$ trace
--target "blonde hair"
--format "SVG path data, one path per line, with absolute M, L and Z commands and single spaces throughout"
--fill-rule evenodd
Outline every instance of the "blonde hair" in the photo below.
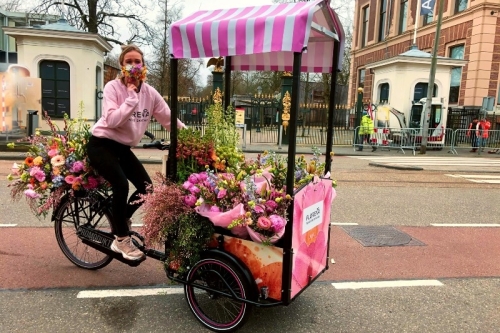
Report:
M 141 56 L 143 65 L 145 65 L 144 59 L 144 55 L 141 49 L 135 45 L 133 44 L 129 44 L 127 45 L 121 45 L 122 52 L 121 53 L 119 57 L 119 62 L 120 66 L 123 66 L 123 63 L 125 55 L 130 52 L 134 51 L 138 52 Z

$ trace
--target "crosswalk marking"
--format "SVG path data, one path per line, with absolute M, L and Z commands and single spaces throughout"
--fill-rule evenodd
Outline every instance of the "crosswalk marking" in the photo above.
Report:
M 478 175 L 480 174 L 472 175 L 452 174 L 444 174 L 447 176 L 457 178 L 465 179 L 465 180 L 477 183 L 479 183 L 500 184 L 500 176 L 498 175 L 483 175 L 485 174 Z
M 491 166 L 500 167 L 500 158 L 489 158 L 467 157 L 445 157 L 411 156 L 349 156 L 353 158 L 379 163 L 384 163 L 394 165 L 419 166 L 482 166 L 486 167 Z

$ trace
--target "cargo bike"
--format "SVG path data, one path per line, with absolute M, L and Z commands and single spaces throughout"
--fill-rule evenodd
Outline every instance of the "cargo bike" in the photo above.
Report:
M 293 79 L 290 94 L 283 97 L 284 106 L 280 118 L 291 139 L 296 137 L 299 106 L 301 72 L 331 73 L 325 164 L 326 175 L 294 190 L 294 177 L 296 146 L 295 140 L 289 140 L 286 182 L 287 193 L 293 198 L 288 210 L 288 220 L 283 237 L 276 243 L 270 246 L 237 237 L 226 230 L 216 229 L 211 247 L 202 253 L 201 259 L 192 266 L 187 273 L 179 274 L 174 269 L 166 267 L 166 274 L 169 279 L 183 285 L 186 299 L 193 314 L 204 326 L 214 331 L 227 332 L 241 328 L 253 307 L 266 307 L 290 304 L 329 267 L 330 218 L 331 206 L 335 193 L 328 175 L 331 168 L 333 136 L 333 122 L 336 73 L 340 70 L 344 36 L 341 25 L 328 0 L 222 10 L 200 11 L 172 24 L 170 33 L 171 59 L 171 88 L 170 105 L 173 120 L 178 114 L 177 96 L 178 59 L 218 56 L 225 61 L 224 105 L 230 105 L 231 70 L 271 70 L 289 72 Z M 132 266 L 140 265 L 140 261 L 129 261 L 109 248 L 113 239 L 109 222 L 112 216 L 109 203 L 112 198 L 105 193 L 96 191 L 64 196 L 53 214 L 57 241 L 65 256 L 77 266 L 87 269 L 101 269 L 115 259 Z M 134 243 L 150 258 L 165 262 L 169 247 L 165 243 L 165 251 L 149 248 L 140 234 L 131 231 Z M 177 141 L 177 129 L 172 126 L 170 146 L 157 142 L 146 146 L 170 151 L 168 156 L 175 156 Z M 167 158 L 167 176 L 174 180 L 177 168 L 175 158 Z

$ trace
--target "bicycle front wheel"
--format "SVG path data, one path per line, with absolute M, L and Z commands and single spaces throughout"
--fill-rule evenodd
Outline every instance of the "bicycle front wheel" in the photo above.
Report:
M 55 234 L 59 246 L 66 257 L 74 264 L 79 267 L 91 270 L 95 270 L 105 267 L 112 261 L 112 257 L 89 246 L 83 243 L 77 234 L 78 227 L 82 225 L 107 232 L 111 232 L 111 214 L 106 208 L 98 208 L 96 204 L 97 199 L 88 197 L 70 197 L 68 196 L 66 200 L 62 200 L 54 219 Z

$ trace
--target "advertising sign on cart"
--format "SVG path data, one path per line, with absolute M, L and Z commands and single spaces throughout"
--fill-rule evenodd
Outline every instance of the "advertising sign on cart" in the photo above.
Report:
M 331 206 L 336 193 L 332 186 L 332 179 L 317 179 L 311 182 L 296 193 L 294 197 L 294 220 L 292 244 L 294 254 L 292 272 L 291 298 L 295 297 L 298 293 L 308 286 L 326 267 L 328 252 L 328 242 Z

